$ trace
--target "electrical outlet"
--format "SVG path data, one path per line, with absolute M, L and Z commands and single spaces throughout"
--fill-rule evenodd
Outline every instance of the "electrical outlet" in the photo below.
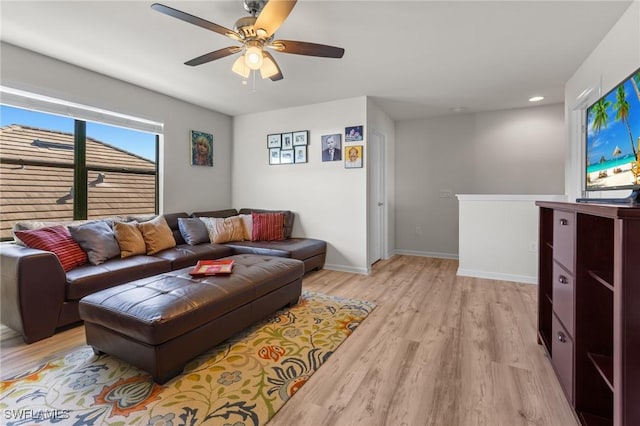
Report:
M 422 235 L 422 230 L 421 226 L 416 226 L 415 230 L 415 234 L 418 235 Z
M 530 242 L 529 245 L 529 251 L 534 253 L 538 251 L 538 246 L 537 242 Z
M 452 191 L 447 189 L 442 189 L 441 191 L 440 189 L 439 197 L 442 198 L 452 198 Z

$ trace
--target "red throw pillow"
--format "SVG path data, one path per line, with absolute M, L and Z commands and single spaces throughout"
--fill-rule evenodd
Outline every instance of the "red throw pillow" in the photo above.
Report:
M 33 230 L 15 231 L 15 235 L 28 247 L 53 252 L 58 258 L 65 272 L 83 264 L 87 263 L 87 255 L 78 244 L 71 236 L 67 228 L 61 225 L 42 228 Z
M 252 241 L 269 241 L 284 240 L 284 213 L 281 212 L 277 213 L 258 213 L 252 212 L 252 222 L 253 226 L 252 233 Z

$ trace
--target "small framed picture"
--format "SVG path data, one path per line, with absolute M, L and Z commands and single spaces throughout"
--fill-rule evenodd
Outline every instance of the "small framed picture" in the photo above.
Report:
M 293 164 L 294 162 L 294 151 L 293 149 L 287 150 L 282 149 L 280 153 L 280 164 Z
M 279 148 L 270 148 L 269 151 L 269 164 L 272 165 L 276 164 L 280 164 L 281 160 L 281 154 L 280 156 L 281 149 Z
M 192 130 L 190 133 L 190 143 L 191 165 L 213 167 L 213 135 L 206 133 Z
M 341 134 L 335 134 L 331 135 L 325 135 L 321 136 L 322 158 L 322 162 L 331 161 L 337 161 L 342 160 L 341 149 Z
M 272 148 L 281 148 L 281 134 L 271 134 L 267 136 L 267 144 L 269 149 Z
M 348 127 L 345 128 L 345 142 L 362 141 L 363 139 L 363 127 L 361 124 L 360 126 L 356 126 Z
M 354 145 L 352 146 L 345 146 L 345 168 L 363 168 L 363 145 Z
M 308 131 L 299 131 L 293 133 L 293 146 L 297 146 L 308 145 Z
M 293 148 L 293 134 L 291 133 L 284 133 L 286 134 L 282 134 L 282 149 L 285 150 L 289 150 Z
M 306 145 L 304 146 L 296 146 L 294 149 L 294 160 L 296 164 L 299 163 L 307 163 L 307 147 Z

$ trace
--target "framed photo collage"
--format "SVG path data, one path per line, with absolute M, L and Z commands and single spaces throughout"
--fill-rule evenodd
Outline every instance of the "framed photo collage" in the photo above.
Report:
M 269 154 L 269 165 L 284 164 L 290 164 L 307 163 L 307 153 L 309 134 L 309 130 L 267 135 L 267 146 Z

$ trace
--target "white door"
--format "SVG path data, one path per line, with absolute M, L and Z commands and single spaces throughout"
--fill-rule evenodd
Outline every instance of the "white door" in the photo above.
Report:
M 370 131 L 368 140 L 369 142 L 369 176 L 370 180 L 369 191 L 369 204 L 368 208 L 369 212 L 369 264 L 371 265 L 384 257 L 384 250 L 386 230 L 385 227 L 386 208 L 385 197 L 385 138 L 383 134 L 374 131 Z

